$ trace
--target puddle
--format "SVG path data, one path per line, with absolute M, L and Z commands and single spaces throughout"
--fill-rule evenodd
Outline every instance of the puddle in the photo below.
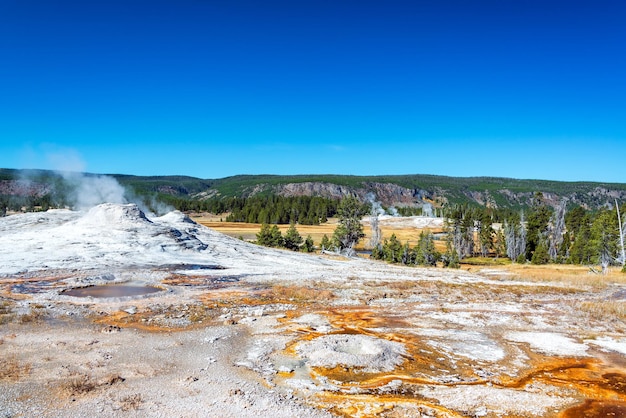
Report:
M 62 295 L 77 297 L 110 298 L 130 297 L 141 296 L 162 291 L 162 288 L 151 286 L 127 285 L 122 284 L 120 285 L 111 285 L 91 286 L 71 289 L 61 292 Z

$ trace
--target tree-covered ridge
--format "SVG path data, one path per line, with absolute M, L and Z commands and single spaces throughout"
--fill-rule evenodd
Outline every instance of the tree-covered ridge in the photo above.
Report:
M 385 183 L 397 185 L 411 189 L 439 190 L 445 190 L 460 198 L 467 191 L 496 193 L 502 190 L 508 190 L 515 193 L 533 193 L 537 191 L 562 195 L 569 193 L 586 193 L 598 187 L 605 187 L 614 190 L 626 191 L 626 184 L 616 183 L 581 182 L 568 182 L 544 180 L 531 180 L 490 177 L 455 177 L 417 174 L 415 175 L 364 176 L 332 175 L 295 175 L 291 176 L 269 175 L 243 175 L 214 180 L 213 187 L 223 196 L 240 195 L 254 188 L 260 189 L 267 193 L 271 191 L 273 187 L 286 184 L 311 182 L 336 184 L 357 189 L 368 183 Z
M 364 200 L 370 195 L 387 206 L 406 207 L 418 207 L 428 202 L 438 207 L 447 207 L 466 204 L 471 206 L 505 208 L 516 210 L 530 208 L 535 192 L 542 192 L 548 205 L 555 208 L 563 198 L 567 198 L 569 207 L 578 205 L 594 210 L 610 206 L 612 199 L 626 200 L 626 184 L 587 182 L 564 182 L 544 180 L 529 180 L 489 177 L 454 177 L 430 175 L 358 176 L 334 175 L 242 175 L 216 179 L 202 179 L 186 176 L 135 176 L 119 174 L 110 174 L 134 196 L 153 201 L 165 202 L 177 209 L 184 210 L 206 210 L 218 213 L 228 212 L 234 207 L 235 199 L 243 198 L 305 195 L 335 200 L 352 195 Z M 67 185 L 59 173 L 45 170 L 22 170 L 0 169 L 0 201 L 16 207 L 27 207 L 42 206 L 35 199 L 42 200 L 53 207 L 66 203 Z M 15 192 L 14 183 L 23 179 L 33 185 L 32 190 L 49 190 L 45 193 L 25 192 Z M 94 173 L 83 176 L 99 176 Z
M 544 180 L 524 180 L 488 177 L 453 177 L 428 175 L 380 176 L 305 175 L 289 176 L 268 175 L 246 176 L 242 175 L 207 181 L 211 183 L 202 196 L 184 196 L 193 199 L 224 199 L 230 197 L 270 196 L 284 194 L 287 185 L 310 183 L 343 186 L 345 195 L 351 194 L 363 197 L 371 193 L 378 194 L 381 185 L 392 185 L 404 188 L 413 195 L 413 202 L 385 202 L 390 205 L 409 206 L 413 204 L 422 204 L 426 200 L 440 206 L 464 204 L 516 209 L 530 207 L 535 192 L 541 192 L 554 207 L 562 198 L 567 197 L 572 205 L 582 205 L 588 208 L 595 209 L 605 206 L 615 197 L 626 198 L 626 184 L 585 182 L 563 182 Z M 330 198 L 335 197 L 328 194 L 311 192 L 311 195 Z
M 124 186 L 132 189 L 137 195 L 154 194 L 164 194 L 174 196 L 188 196 L 203 192 L 212 187 L 214 180 L 202 180 L 197 178 L 185 176 L 149 176 L 111 175 L 116 179 Z

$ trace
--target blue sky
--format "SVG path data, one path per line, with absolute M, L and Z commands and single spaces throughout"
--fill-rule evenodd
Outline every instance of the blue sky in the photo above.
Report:
M 367 1 L 219 1 L 215 0 L 143 1 L 1 0 L 0 5 L 0 168 L 40 168 L 143 175 L 188 175 L 203 178 L 217 178 L 239 174 L 432 174 L 454 176 L 487 176 L 574 181 L 626 182 L 626 5 L 620 1 Z

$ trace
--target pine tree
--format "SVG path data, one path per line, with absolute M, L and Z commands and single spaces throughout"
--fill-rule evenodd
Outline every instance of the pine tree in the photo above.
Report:
M 322 238 L 320 244 L 322 252 L 323 251 L 332 249 L 331 248 L 331 242 L 327 235 L 325 233 Z
M 353 196 L 349 196 L 341 201 L 337 211 L 337 215 L 339 219 L 339 224 L 335 230 L 333 236 L 333 242 L 340 251 L 350 256 L 354 255 L 354 247 L 361 238 L 365 236 L 361 222 L 361 217 L 366 213 L 366 209 L 357 198 Z
M 377 246 L 372 249 L 370 256 L 370 258 L 377 260 L 381 260 L 385 257 L 384 256 L 381 244 L 379 243 Z
M 434 240 L 432 233 L 428 232 L 422 231 L 419 237 L 418 243 L 415 250 L 415 263 L 419 265 L 430 266 L 435 266 L 441 255 L 436 251 Z
M 578 205 L 566 213 L 565 218 L 565 226 L 567 231 L 574 237 L 576 236 L 583 225 L 589 224 L 589 215 L 585 209 Z
M 277 225 L 272 225 L 270 228 L 269 224 L 263 224 L 259 233 L 257 233 L 257 244 L 270 247 L 279 247 L 283 246 L 283 240 L 282 235 Z
M 483 210 L 480 216 L 480 219 L 478 223 L 478 237 L 481 255 L 484 257 L 488 256 L 494 247 L 494 238 L 495 232 L 493 228 L 492 221 L 490 214 L 487 210 Z
M 268 246 L 271 242 L 271 228 L 269 224 L 265 223 L 263 223 L 260 230 L 256 235 L 257 239 L 256 243 L 259 245 Z
M 547 264 L 550 260 L 549 250 L 548 245 L 545 240 L 541 240 L 535 249 L 535 250 L 531 259 L 531 263 L 536 265 L 543 264 Z
M 594 252 L 591 243 L 591 225 L 587 222 L 581 224 L 576 234 L 576 237 L 571 247 L 569 261 L 574 264 L 591 264 Z
M 300 249 L 300 245 L 303 243 L 303 239 L 295 227 L 295 224 L 292 222 L 287 230 L 283 239 L 283 246 L 288 249 L 295 251 L 297 251 Z
M 304 241 L 304 243 L 301 248 L 302 251 L 305 252 L 309 253 L 314 251 L 315 249 L 314 242 L 311 236 L 312 235 L 308 235 Z
M 537 193 L 534 198 L 530 212 L 527 221 L 526 259 L 532 259 L 533 253 L 547 234 L 549 222 L 552 215 L 550 209 L 543 200 L 543 196 L 541 193 Z
M 505 239 L 504 234 L 502 228 L 501 228 L 496 231 L 495 245 L 495 249 L 496 257 L 506 257 L 506 252 Z
M 455 249 L 450 249 L 450 250 L 446 252 L 442 258 L 444 267 L 451 268 L 456 268 L 454 269 L 460 268 L 460 262 L 458 254 Z
M 615 213 L 611 211 L 603 211 L 597 216 L 592 225 L 591 230 L 591 245 L 595 252 L 594 259 L 601 265 L 603 274 L 607 274 L 609 265 L 618 258 L 618 249 L 619 235 L 617 223 L 617 218 Z
M 395 234 L 392 234 L 389 240 L 385 240 L 383 246 L 383 252 L 384 260 L 390 263 L 397 263 L 401 262 L 402 258 L 403 250 L 403 246 L 397 238 Z
M 405 243 L 402 249 L 401 261 L 400 262 L 405 265 L 414 265 L 416 260 L 416 254 L 414 250 L 410 248 L 410 247 L 408 243 L 409 242 Z

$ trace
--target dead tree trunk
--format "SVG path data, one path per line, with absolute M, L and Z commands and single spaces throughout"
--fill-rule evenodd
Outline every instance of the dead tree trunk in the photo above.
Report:
M 557 207 L 551 220 L 548 234 L 549 246 L 549 255 L 551 260 L 555 261 L 557 257 L 559 249 L 563 241 L 563 234 L 565 227 L 565 213 L 567 200 L 563 199 Z
M 624 244 L 624 231 L 622 225 L 620 212 L 618 204 L 617 199 L 615 199 L 617 215 L 618 219 L 619 233 L 621 250 L 620 261 L 623 268 L 626 264 L 626 256 Z
M 372 213 L 370 217 L 371 230 L 371 234 L 370 245 L 372 249 L 376 248 L 380 245 L 381 237 L 381 230 L 379 226 L 379 221 L 378 214 Z

